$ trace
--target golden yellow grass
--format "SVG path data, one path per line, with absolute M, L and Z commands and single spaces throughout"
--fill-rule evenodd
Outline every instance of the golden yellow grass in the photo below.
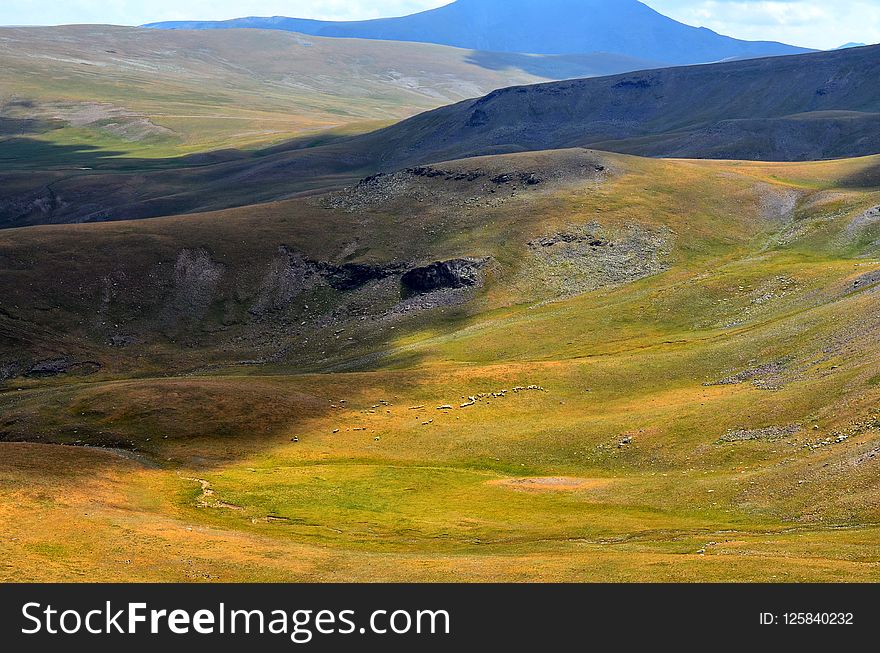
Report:
M 464 216 L 447 216 L 444 229 L 422 252 L 437 258 L 461 253 L 463 235 L 500 261 L 502 282 L 490 284 L 460 320 L 423 321 L 382 338 L 383 355 L 369 370 L 308 374 L 284 364 L 260 368 L 229 365 L 176 378 L 157 378 L 149 360 L 134 363 L 120 354 L 117 366 L 89 379 L 22 382 L 4 387 L 0 428 L 71 441 L 70 429 L 109 434 L 140 451 L 136 456 L 89 448 L 0 443 L 0 576 L 3 580 L 364 581 L 880 581 L 880 382 L 875 290 L 853 287 L 854 278 L 880 267 L 870 241 L 835 244 L 853 216 L 880 202 L 878 190 L 843 184 L 876 164 L 871 160 L 792 165 L 657 161 L 610 156 L 618 174 L 603 187 L 568 187 L 490 214 L 473 234 Z M 177 246 L 202 239 L 229 265 L 263 258 L 281 232 L 289 242 L 336 247 L 346 236 L 345 215 L 331 214 L 316 223 L 307 203 L 289 203 L 146 223 L 49 228 L 3 235 L 4 243 L 28 252 L 40 238 L 51 258 L 96 238 L 139 256 L 137 240 Z M 539 295 L 520 274 L 518 250 L 530 238 L 597 218 L 612 223 L 643 222 L 667 227 L 677 234 L 669 271 L 639 282 L 564 299 Z M 407 246 L 399 226 L 429 224 L 440 208 L 428 207 L 414 215 L 378 212 L 366 218 L 372 245 L 391 257 Z M 802 209 L 793 221 L 772 216 L 756 183 L 797 193 Z M 207 347 L 176 351 L 169 345 L 162 355 L 192 366 L 224 356 Z M 717 383 L 776 362 L 776 372 Z M 9 294 L 23 306 L 28 287 L 18 283 Z M 506 391 L 469 404 L 469 396 Z M 736 431 L 752 434 L 742 440 L 724 438 Z

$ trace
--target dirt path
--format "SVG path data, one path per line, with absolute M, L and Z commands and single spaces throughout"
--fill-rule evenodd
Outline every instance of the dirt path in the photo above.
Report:
M 604 488 L 612 483 L 613 479 L 597 479 L 566 477 L 529 477 L 525 478 L 517 478 L 494 480 L 488 482 L 489 485 L 504 487 L 517 490 L 536 491 L 571 491 Z
M 229 510 L 244 510 L 239 506 L 221 501 L 216 497 L 216 492 L 211 486 L 210 482 L 204 479 L 192 477 L 180 477 L 184 480 L 195 482 L 199 484 L 202 492 L 197 503 L 198 508 L 228 509 Z

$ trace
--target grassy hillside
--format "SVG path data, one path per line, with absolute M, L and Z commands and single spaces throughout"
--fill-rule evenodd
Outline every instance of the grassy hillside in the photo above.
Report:
M 782 161 L 811 160 L 869 155 L 880 152 L 880 94 L 872 81 L 880 59 L 880 45 L 841 51 L 648 71 L 594 79 L 567 81 L 498 90 L 482 98 L 428 112 L 378 132 L 376 138 L 394 145 L 399 157 L 433 160 L 473 155 L 582 146 L 645 156 Z
M 5 162 L 0 154 L 0 226 L 128 219 L 207 211 L 289 198 L 300 193 L 336 187 L 368 175 L 447 159 L 580 146 L 640 155 L 755 160 L 811 160 L 880 153 L 880 95 L 873 81 L 880 58 L 880 46 L 833 52 L 632 73 L 626 75 L 506 88 L 480 98 L 437 109 L 370 133 L 352 136 L 322 134 L 255 151 L 228 150 L 176 159 L 113 158 L 99 152 L 78 152 L 54 146 L 32 158 L 16 152 Z M 46 167 L 47 157 L 60 165 Z
M 880 283 L 880 161 L 876 157 L 812 163 L 652 160 L 580 149 L 459 160 L 366 179 L 347 190 L 232 210 L 146 221 L 38 227 L 0 231 L 0 440 L 0 577 L 10 580 L 632 580 L 875 581 L 879 579 L 880 435 L 877 302 Z
M 612 55 L 537 56 L 481 52 L 415 43 L 391 43 L 310 37 L 290 33 L 238 30 L 223 33 L 173 32 L 105 26 L 72 26 L 47 28 L 0 28 L 0 138 L 4 138 L 2 161 L 41 167 L 73 165 L 70 153 L 95 153 L 154 158 L 221 148 L 251 147 L 333 128 L 361 131 L 512 84 L 605 74 L 650 67 L 650 62 Z

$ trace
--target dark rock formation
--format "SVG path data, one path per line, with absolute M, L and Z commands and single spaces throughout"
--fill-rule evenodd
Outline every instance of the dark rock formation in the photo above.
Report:
M 583 233 L 561 232 L 549 236 L 545 236 L 530 242 L 529 246 L 533 248 L 538 247 L 551 247 L 555 245 L 564 244 L 586 243 L 591 247 L 615 246 L 606 240 L 596 237 L 590 233 Z
M 462 288 L 476 285 L 481 281 L 482 273 L 486 261 L 479 259 L 455 259 L 447 261 L 437 262 L 425 266 L 412 269 L 403 275 L 401 280 L 404 290 L 415 293 L 425 293 L 438 290 Z
M 356 289 L 372 281 L 383 279 L 400 271 L 399 266 L 380 266 L 365 264 L 350 263 L 340 266 L 326 264 L 322 265 L 322 272 L 330 286 L 337 290 L 343 291 Z
M 83 375 L 93 374 L 101 369 L 101 364 L 93 361 L 76 361 L 70 358 L 63 357 L 54 359 L 46 360 L 35 363 L 27 372 L 27 376 L 32 377 L 48 377 L 71 373 Z
M 516 174 L 506 173 L 495 176 L 490 180 L 495 184 L 500 185 L 518 181 L 531 186 L 542 183 L 542 179 L 534 173 L 525 172 L 521 172 Z
M 472 170 L 459 170 L 457 171 L 440 169 L 429 166 L 417 166 L 419 167 L 407 168 L 404 172 L 415 177 L 420 177 L 433 178 L 442 177 L 449 181 L 474 181 L 483 177 L 486 173 L 480 169 Z
M 11 362 L 0 363 L 0 382 L 15 378 L 21 373 L 21 366 L 17 363 Z

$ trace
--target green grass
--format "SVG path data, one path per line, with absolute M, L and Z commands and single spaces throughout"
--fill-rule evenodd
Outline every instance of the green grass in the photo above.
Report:
M 854 278 L 877 269 L 876 226 L 847 238 L 850 220 L 880 202 L 880 189 L 840 187 L 836 183 L 876 164 L 875 159 L 791 165 L 646 160 L 601 154 L 613 172 L 602 184 L 571 178 L 488 208 L 460 208 L 454 196 L 418 204 L 407 194 L 352 213 L 305 199 L 165 220 L 20 229 L 0 232 L 0 256 L 10 263 L 0 279 L 3 360 L 48 358 L 61 352 L 104 364 L 96 375 L 8 379 L 0 391 L 0 435 L 36 444 L 0 443 L 0 578 L 23 580 L 138 580 L 793 581 L 876 581 L 880 576 L 878 329 L 875 286 L 852 287 Z M 435 308 L 393 321 L 343 320 L 344 336 L 320 324 L 303 326 L 301 299 L 262 319 L 248 313 L 282 244 L 317 259 L 357 250 L 357 261 L 436 260 L 465 255 L 494 258 L 487 284 L 464 305 Z M 632 283 L 562 298 L 530 275 L 528 242 L 547 233 L 595 221 L 614 226 L 642 224 L 674 233 L 666 271 Z M 205 316 L 174 324 L 168 303 L 176 257 L 184 247 L 204 247 L 225 272 Z M 544 164 L 567 170 L 588 154 L 563 152 L 481 160 L 478 165 L 528 170 Z M 763 210 L 770 187 L 800 193 L 793 216 L 772 217 Z M 724 442 L 730 431 L 801 427 L 781 437 Z M 117 324 L 139 341 L 121 349 L 106 344 Z M 272 352 L 275 339 L 292 347 L 261 366 L 239 363 Z M 346 306 L 347 296 L 324 289 L 322 312 Z M 773 363 L 773 370 L 736 384 L 716 382 Z M 137 452 L 123 454 L 56 443 L 124 446 Z M 509 390 L 459 409 L 471 395 Z M 113 300 L 104 304 L 106 278 L 113 279 Z M 385 294 L 363 299 L 384 307 Z M 533 384 L 544 390 L 510 391 Z

